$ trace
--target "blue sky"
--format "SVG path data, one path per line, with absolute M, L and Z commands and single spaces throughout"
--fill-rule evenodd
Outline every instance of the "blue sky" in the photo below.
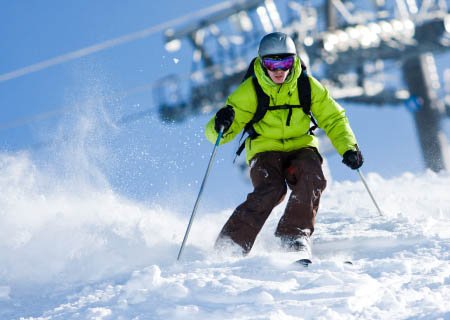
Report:
M 88 157 L 107 177 L 114 189 L 130 197 L 151 200 L 170 197 L 176 193 L 183 208 L 192 202 L 192 195 L 196 193 L 204 172 L 212 147 L 203 137 L 203 126 L 210 116 L 194 118 L 178 125 L 161 124 L 156 114 L 124 125 L 118 128 L 104 119 L 104 114 L 113 122 L 129 114 L 155 108 L 151 88 L 132 94 L 125 94 L 138 87 L 156 83 L 158 79 L 171 73 L 184 74 L 189 73 L 192 49 L 185 43 L 181 51 L 171 54 L 164 50 L 162 32 L 157 32 L 149 37 L 105 50 L 88 56 L 4 82 L 0 82 L 0 147 L 3 152 L 29 151 L 41 166 L 61 166 L 61 172 L 68 172 L 74 166 L 64 166 L 56 160 L 61 153 L 41 145 L 56 139 L 80 139 L 73 129 L 95 96 L 94 118 L 103 117 L 101 121 L 96 121 L 97 128 L 87 132 Z M 82 0 L 69 2 L 32 0 L 26 1 L 2 1 L 0 13 L 0 75 L 5 73 L 94 44 L 163 23 L 221 2 L 217 1 L 130 1 Z M 344 104 L 366 160 L 364 172 L 375 172 L 387 178 L 407 172 L 422 172 L 424 168 L 416 136 L 412 114 L 403 107 L 367 107 Z M 219 203 L 225 193 L 235 205 L 251 189 L 241 172 L 231 164 L 237 141 L 220 149 L 206 195 L 213 205 Z M 335 180 L 357 180 L 357 175 L 340 163 L 340 157 L 332 154 L 328 159 L 332 175 Z M 441 70 L 448 66 L 445 56 L 437 58 Z M 448 119 L 443 122 L 445 134 L 450 137 Z M 106 149 L 108 156 L 96 154 L 99 148 Z M 103 111 L 96 110 L 100 103 Z

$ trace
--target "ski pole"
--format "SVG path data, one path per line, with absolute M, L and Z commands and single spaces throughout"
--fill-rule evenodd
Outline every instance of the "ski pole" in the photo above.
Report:
M 204 189 L 205 184 L 211 168 L 217 149 L 218 146 L 222 137 L 224 128 L 225 127 L 221 126 L 219 132 L 217 139 L 210 158 L 208 166 L 206 171 L 196 200 L 194 206 L 193 210 L 191 214 L 190 220 L 181 245 L 177 258 L 177 261 L 179 261 L 189 234 L 192 223 L 202 194 Z
M 383 216 L 382 212 L 375 199 L 369 188 L 367 183 L 360 169 L 357 169 L 357 171 L 364 185 L 372 200 L 380 215 L 381 216 Z

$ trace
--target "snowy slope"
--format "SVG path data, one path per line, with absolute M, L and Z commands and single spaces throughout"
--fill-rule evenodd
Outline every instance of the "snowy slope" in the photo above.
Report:
M 276 208 L 260 235 L 251 254 L 243 259 L 213 252 L 211 244 L 233 208 L 227 208 L 221 212 L 210 212 L 200 207 L 181 263 L 174 262 L 191 212 L 174 212 L 170 209 L 145 205 L 122 198 L 110 190 L 106 185 L 58 184 L 36 167 L 26 154 L 0 156 L 0 319 L 281 319 L 450 319 L 450 218 L 449 173 L 405 174 L 395 179 L 385 180 L 374 174 L 367 174 L 367 180 L 386 215 L 380 217 L 360 182 L 332 183 L 326 191 L 321 204 L 314 242 L 314 263 L 308 268 L 292 265 L 296 253 L 282 253 L 272 235 L 283 206 Z M 344 265 L 344 260 L 353 260 L 354 266 Z

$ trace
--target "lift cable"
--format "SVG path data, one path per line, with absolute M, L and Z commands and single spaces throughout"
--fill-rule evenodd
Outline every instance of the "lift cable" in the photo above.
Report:
M 0 83 L 4 82 L 57 65 L 77 59 L 117 46 L 148 37 L 156 33 L 161 32 L 167 29 L 186 22 L 192 19 L 198 18 L 209 15 L 221 10 L 234 6 L 239 1 L 226 1 L 185 15 L 139 31 L 134 32 L 115 38 L 108 40 L 61 55 L 33 64 L 2 74 L 0 74 Z

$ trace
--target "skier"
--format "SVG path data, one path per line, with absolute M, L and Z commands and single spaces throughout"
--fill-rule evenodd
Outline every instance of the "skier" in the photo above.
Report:
M 225 107 L 219 110 L 206 126 L 206 136 L 209 141 L 215 142 L 222 127 L 223 137 L 220 143 L 227 143 L 243 130 L 250 135 L 245 141 L 246 159 L 250 167 L 250 176 L 254 189 L 243 203 L 237 207 L 221 230 L 216 242 L 216 249 L 230 241 L 238 245 L 244 255 L 249 253 L 259 232 L 274 207 L 283 201 L 288 186 L 291 191 L 284 213 L 279 221 L 275 234 L 280 239 L 282 247 L 289 251 L 306 252 L 311 256 L 310 238 L 314 231 L 315 220 L 321 195 L 326 186 L 326 180 L 322 171 L 322 158 L 318 151 L 318 140 L 310 131 L 311 121 L 324 130 L 339 154 L 343 156 L 343 163 L 353 169 L 359 169 L 363 163 L 363 158 L 343 108 L 331 98 L 328 91 L 314 78 L 308 75 L 299 58 L 293 40 L 282 32 L 269 33 L 261 39 L 256 59 L 253 65 L 252 75 L 245 80 L 228 96 Z M 257 113 L 261 118 L 261 99 L 267 96 L 267 107 L 261 119 L 255 119 Z M 299 85 L 302 76 L 307 79 L 305 88 Z M 307 101 L 310 105 L 310 111 L 305 110 Z

